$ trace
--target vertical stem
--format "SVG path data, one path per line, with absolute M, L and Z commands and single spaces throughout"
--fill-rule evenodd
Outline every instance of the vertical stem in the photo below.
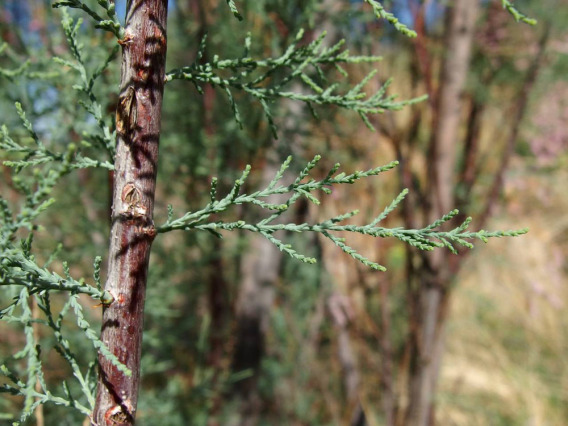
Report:
M 153 209 L 157 167 L 162 99 L 165 71 L 167 0 L 129 0 L 127 7 L 125 37 L 119 42 L 123 47 L 121 78 L 121 92 L 116 114 L 117 144 L 113 190 L 112 220 L 110 240 L 108 277 L 105 288 L 114 298 L 113 302 L 104 308 L 101 339 L 118 359 L 132 371 L 131 376 L 127 376 L 103 356 L 99 355 L 99 377 L 96 403 L 92 421 L 97 425 L 134 425 L 138 395 L 145 292 L 150 248 L 156 232 L 153 223 Z
M 455 185 L 457 180 L 455 174 L 459 140 L 459 128 L 462 117 L 463 95 L 470 63 L 471 52 L 474 38 L 474 29 L 480 2 L 468 0 L 455 0 L 448 11 L 445 32 L 445 55 L 441 65 L 439 85 L 433 117 L 433 131 L 428 154 L 428 184 L 429 202 L 424 206 L 428 223 L 446 213 L 455 205 Z M 441 353 L 444 345 L 443 334 L 446 312 L 450 294 L 449 287 L 452 276 L 447 253 L 440 251 L 421 255 L 422 265 L 414 272 L 420 275 L 414 277 L 418 284 L 414 296 L 417 303 L 412 306 L 412 317 L 417 319 L 415 328 L 411 330 L 411 341 L 412 357 L 409 381 L 409 399 L 406 424 L 413 426 L 429 426 L 435 423 L 434 408 L 434 398 L 438 377 Z
M 32 327 L 34 339 L 35 342 L 39 342 L 40 336 L 40 322 L 38 321 L 40 317 L 40 310 L 38 306 L 38 303 L 35 297 L 31 297 L 31 303 L 32 317 L 34 320 Z M 38 404 L 34 411 L 36 422 L 36 426 L 45 426 L 45 418 L 44 413 L 43 404 Z M 39 380 L 36 377 L 35 389 L 39 395 L 42 391 L 42 386 Z M 36 398 L 36 402 L 37 400 L 40 398 Z
M 388 280 L 384 279 L 380 284 L 380 308 L 381 316 L 380 320 L 381 326 L 381 333 L 379 338 L 380 352 L 382 362 L 380 368 L 381 375 L 380 380 L 380 387 L 382 394 L 382 405 L 384 413 L 384 422 L 385 426 L 395 426 L 395 395 L 393 379 L 393 372 L 394 368 L 393 363 L 393 351 L 391 327 L 391 313 L 389 296 L 391 284 Z
M 431 193 L 434 198 L 429 219 L 436 218 L 450 211 L 454 203 L 455 172 L 459 139 L 459 127 L 463 102 L 462 97 L 470 64 L 470 60 L 474 34 L 474 28 L 479 7 L 479 2 L 467 0 L 455 0 L 448 12 L 444 44 L 446 51 L 441 68 L 439 93 L 437 95 L 437 103 L 434 118 L 434 129 L 430 149 L 429 165 Z
M 491 188 L 487 197 L 483 212 L 478 220 L 481 226 L 486 223 L 491 214 L 491 210 L 494 206 L 503 188 L 505 174 L 508 170 L 510 158 L 513 156 L 514 150 L 525 114 L 528 108 L 531 93 L 544 63 L 543 59 L 550 35 L 550 24 L 545 22 L 544 31 L 540 38 L 538 45 L 538 49 L 530 65 L 516 100 L 516 107 L 512 123 L 512 128 L 501 156 L 500 164 L 495 175 Z

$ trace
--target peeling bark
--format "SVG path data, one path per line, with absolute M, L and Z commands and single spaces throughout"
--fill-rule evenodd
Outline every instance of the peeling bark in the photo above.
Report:
M 99 378 L 95 408 L 92 421 L 96 425 L 131 425 L 135 422 L 140 376 L 140 364 L 145 292 L 150 248 L 156 232 L 153 222 L 153 211 L 158 155 L 162 99 L 165 71 L 167 0 L 132 0 L 128 2 L 125 38 L 119 41 L 123 48 L 121 79 L 121 92 L 116 114 L 117 142 L 114 180 L 108 275 L 105 290 L 113 296 L 114 300 L 104 308 L 101 339 L 118 359 L 131 370 L 132 375 L 128 377 L 103 356 L 99 354 Z

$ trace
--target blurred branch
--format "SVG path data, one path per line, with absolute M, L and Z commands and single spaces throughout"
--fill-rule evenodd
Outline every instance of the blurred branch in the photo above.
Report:
M 363 121 L 370 129 L 375 130 L 367 115 L 381 113 L 387 110 L 399 110 L 405 106 L 424 100 L 425 96 L 405 101 L 395 101 L 395 97 L 385 95 L 390 82 L 389 80 L 372 95 L 368 96 L 362 90 L 365 84 L 375 75 L 376 71 L 372 71 L 356 85 L 352 87 L 345 93 L 337 94 L 338 83 L 328 84 L 322 66 L 333 65 L 346 78 L 348 74 L 340 65 L 379 61 L 382 57 L 374 56 L 350 56 L 348 50 L 342 50 L 343 40 L 328 48 L 323 46 L 325 32 L 314 41 L 306 45 L 298 46 L 304 34 L 301 30 L 296 36 L 294 41 L 281 56 L 276 58 L 254 59 L 249 56 L 251 41 L 250 34 L 245 41 L 245 50 L 241 58 L 220 60 L 217 56 L 209 63 L 201 63 L 206 44 L 206 37 L 202 40 L 196 59 L 192 65 L 166 72 L 166 82 L 178 79 L 191 81 L 199 92 L 203 93 L 202 86 L 207 83 L 222 88 L 225 92 L 232 107 L 235 120 L 242 127 L 239 110 L 233 95 L 234 90 L 241 91 L 257 99 L 262 107 L 275 137 L 277 137 L 276 129 L 269 103 L 279 98 L 291 99 L 306 103 L 314 116 L 318 116 L 312 105 L 333 105 L 357 112 Z M 283 88 L 292 81 L 302 82 L 309 93 L 287 91 Z M 278 81 L 273 81 L 277 70 L 284 71 L 284 76 Z M 312 69 L 312 76 L 307 72 Z M 223 72 L 230 74 L 223 77 Z
M 545 53 L 550 34 L 550 30 L 551 26 L 545 24 L 543 33 L 538 43 L 538 49 L 530 65 L 521 88 L 516 92 L 519 94 L 515 103 L 516 109 L 512 124 L 512 128 L 501 156 L 501 160 L 491 186 L 483 212 L 479 217 L 479 223 L 481 227 L 486 223 L 491 213 L 492 209 L 501 193 L 503 186 L 505 173 L 507 172 L 510 160 L 513 154 L 523 120 L 527 110 L 529 100 L 533 87 L 544 64 L 543 58 Z
M 514 18 L 518 22 L 523 22 L 530 25 L 537 25 L 537 19 L 530 18 L 526 15 L 522 13 L 513 5 L 511 1 L 507 0 L 501 0 L 503 8 L 505 8 Z
M 372 8 L 374 13 L 377 18 L 386 20 L 393 25 L 396 30 L 409 37 L 416 37 L 417 33 L 409 28 L 405 25 L 400 22 L 392 13 L 386 11 L 379 1 L 375 0 L 365 0 Z

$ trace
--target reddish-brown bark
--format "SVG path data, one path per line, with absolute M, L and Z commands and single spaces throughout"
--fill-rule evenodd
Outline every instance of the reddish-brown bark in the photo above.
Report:
M 123 47 L 121 85 L 121 92 L 117 109 L 117 147 L 113 191 L 112 223 L 110 240 L 108 277 L 105 288 L 115 299 L 104 309 L 101 339 L 113 354 L 132 371 L 132 375 L 128 377 L 103 356 L 99 355 L 99 378 L 96 403 L 92 421 L 97 425 L 132 425 L 135 419 L 140 375 L 140 365 L 145 291 L 150 247 L 156 232 L 153 223 L 153 212 L 162 101 L 165 71 L 167 0 L 134 0 L 128 2 L 125 37 L 120 42 Z

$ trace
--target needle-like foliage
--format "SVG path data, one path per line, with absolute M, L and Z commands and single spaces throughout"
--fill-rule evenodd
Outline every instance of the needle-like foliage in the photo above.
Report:
M 52 193 L 81 169 L 114 170 L 116 126 L 97 93 L 97 85 L 116 58 L 120 47 L 114 38 L 124 43 L 124 30 L 117 16 L 113 1 L 97 0 L 96 4 L 79 0 L 53 2 L 53 8 L 61 9 L 62 33 L 67 42 L 67 51 L 52 58 L 49 69 L 42 68 L 31 58 L 21 58 L 6 44 L 0 45 L 0 80 L 12 82 L 21 80 L 32 86 L 39 81 L 47 82 L 51 90 L 66 84 L 73 87 L 75 98 L 72 106 L 83 114 L 81 123 L 75 123 L 78 143 L 38 130 L 37 118 L 19 102 L 14 103 L 20 126 L 1 126 L 0 146 L 3 167 L 9 170 L 11 190 L 18 194 L 18 202 L 0 195 L 0 320 L 21 329 L 23 346 L 0 364 L 0 374 L 4 377 L 0 392 L 23 397 L 21 413 L 15 424 L 26 421 L 41 403 L 71 407 L 88 417 L 94 408 L 95 356 L 99 351 L 120 371 L 131 374 L 108 349 L 90 322 L 82 298 L 101 305 L 112 304 L 113 296 L 103 290 L 101 279 L 101 256 L 94 257 L 92 279 L 73 277 L 68 263 L 62 262 L 63 274 L 52 265 L 60 256 L 60 244 L 45 258 L 45 250 L 40 254 L 33 244 L 34 238 L 43 228 L 41 219 L 56 201 Z M 290 256 L 302 262 L 315 263 L 315 258 L 298 252 L 283 240 L 287 233 L 316 233 L 325 237 L 352 258 L 373 269 L 383 271 L 387 268 L 347 245 L 346 240 L 353 233 L 366 235 L 372 238 L 394 238 L 422 250 L 447 249 L 456 254 L 459 246 L 473 248 L 471 241 L 524 234 L 527 230 L 507 231 L 468 231 L 469 219 L 448 231 L 445 225 L 457 215 L 456 209 L 422 229 L 388 228 L 381 226 L 385 218 L 403 202 L 408 191 L 403 191 L 370 222 L 362 225 L 352 223 L 358 209 L 315 223 L 297 223 L 284 216 L 298 200 L 304 198 L 317 205 L 320 197 L 330 194 L 334 187 L 372 178 L 397 166 L 397 162 L 349 174 L 339 171 L 339 163 L 321 180 L 309 176 L 320 160 L 319 154 L 302 169 L 291 185 L 282 181 L 292 161 L 290 156 L 266 187 L 250 193 L 241 191 L 251 169 L 248 165 L 225 196 L 218 198 L 216 178 L 211 180 L 210 201 L 203 208 L 175 217 L 171 206 L 164 224 L 157 227 L 158 235 L 176 230 L 191 232 L 206 231 L 220 238 L 223 231 L 244 230 L 261 235 Z M 165 80 L 188 80 L 201 93 L 206 83 L 219 88 L 228 96 L 235 121 L 243 126 L 238 104 L 251 97 L 260 105 L 275 136 L 277 131 L 271 104 L 280 99 L 302 102 L 316 115 L 316 108 L 338 107 L 356 112 L 370 129 L 369 115 L 400 109 L 425 98 L 398 101 L 387 93 L 388 81 L 372 94 L 364 93 L 364 87 L 376 75 L 374 70 L 355 85 L 332 82 L 336 70 L 345 78 L 351 66 L 376 63 L 380 56 L 352 56 L 341 41 L 327 48 L 324 43 L 325 32 L 311 42 L 305 42 L 301 30 L 283 53 L 276 57 L 254 58 L 250 55 L 251 36 L 246 37 L 242 57 L 203 61 L 207 38 L 203 38 L 193 64 L 169 71 Z M 89 59 L 89 52 L 80 41 L 82 20 L 71 17 L 68 8 L 81 10 L 99 28 L 115 36 L 104 57 L 93 67 Z M 45 360 L 42 351 L 44 343 L 33 330 L 35 326 L 51 336 L 51 344 L 71 369 L 75 383 L 63 382 L 54 390 L 44 376 Z M 264 216 L 256 222 L 223 220 L 223 213 L 239 205 L 261 210 Z M 377 17 L 385 19 L 406 36 L 416 36 L 415 32 L 403 25 L 376 0 L 366 0 Z M 80 331 L 91 352 L 82 355 L 68 335 L 71 325 Z M 503 0 L 503 6 L 518 20 L 529 23 L 534 22 L 516 10 L 509 1 Z M 234 1 L 226 0 L 230 10 L 237 18 L 243 19 Z M 40 314 L 31 312 L 35 304 Z M 89 362 L 81 362 L 81 356 L 89 358 Z M 59 295 L 58 303 L 51 303 Z
M 518 22 L 522 22 L 531 25 L 537 25 L 537 20 L 529 17 L 521 12 L 515 7 L 511 1 L 507 0 L 502 0 L 502 5 L 514 18 Z
M 308 44 L 300 45 L 305 32 L 299 31 L 293 42 L 280 57 L 256 59 L 249 56 L 251 38 L 250 33 L 245 41 L 245 47 L 242 57 L 233 59 L 221 59 L 215 56 L 211 62 L 202 63 L 207 37 L 203 38 L 195 60 L 192 65 L 169 71 L 166 76 L 167 81 L 178 79 L 187 80 L 194 84 L 199 93 L 203 93 L 202 85 L 210 84 L 223 90 L 227 94 L 236 121 L 242 127 L 240 115 L 234 92 L 239 91 L 257 99 L 263 109 L 275 137 L 277 137 L 277 131 L 270 105 L 274 101 L 281 98 L 304 102 L 317 118 L 315 106 L 335 106 L 356 112 L 370 129 L 374 130 L 367 115 L 381 113 L 387 110 L 399 110 L 405 106 L 424 100 L 426 96 L 404 101 L 396 101 L 394 96 L 386 94 L 390 81 L 385 82 L 373 95 L 367 95 L 362 88 L 375 76 L 376 70 L 372 71 L 356 85 L 339 92 L 339 83 L 329 83 L 323 66 L 333 65 L 346 78 L 349 74 L 340 66 L 347 64 L 372 63 L 382 60 L 376 56 L 352 56 L 343 47 L 346 40 L 342 40 L 330 47 L 324 47 L 325 32 Z M 286 89 L 294 82 L 302 82 L 304 91 Z
M 250 165 L 245 169 L 228 194 L 220 200 L 216 200 L 216 179 L 212 181 L 210 203 L 201 210 L 187 213 L 177 219 L 173 219 L 173 211 L 170 206 L 167 222 L 157 229 L 161 233 L 176 230 L 204 230 L 221 237 L 220 231 L 229 231 L 240 229 L 261 234 L 288 255 L 305 263 L 315 263 L 317 259 L 300 254 L 289 245 L 285 244 L 273 234 L 279 231 L 285 231 L 297 233 L 313 232 L 322 234 L 350 256 L 373 269 L 385 271 L 385 267 L 368 259 L 345 244 L 345 239 L 334 236 L 332 232 L 358 233 L 372 237 L 394 238 L 423 250 L 432 250 L 445 247 L 457 255 L 456 245 L 472 249 L 473 245 L 469 240 L 477 239 L 486 242 L 492 237 L 517 236 L 527 233 L 526 229 L 521 230 L 488 232 L 483 230 L 475 232 L 466 231 L 472 219 L 469 218 L 451 231 L 445 231 L 438 229 L 455 217 L 459 212 L 454 210 L 433 223 L 421 229 L 386 228 L 377 225 L 383 220 L 403 201 L 408 191 L 404 190 L 373 221 L 366 225 L 342 224 L 359 213 L 357 209 L 315 224 L 274 222 L 302 197 L 317 205 L 321 204 L 314 193 L 330 194 L 334 186 L 345 184 L 353 184 L 359 180 L 373 176 L 392 169 L 399 164 L 395 161 L 383 166 L 364 171 L 359 171 L 349 174 L 342 173 L 336 174 L 340 167 L 337 163 L 322 180 L 309 179 L 309 173 L 321 159 L 319 155 L 309 162 L 292 184 L 288 185 L 279 184 L 292 159 L 291 156 L 284 162 L 280 170 L 266 188 L 249 194 L 240 194 L 240 190 L 249 175 Z M 209 217 L 225 212 L 231 205 L 252 204 L 268 211 L 269 215 L 256 223 L 248 223 L 242 220 L 226 222 L 221 220 L 210 222 L 206 221 Z M 285 201 L 277 204 L 265 201 L 268 197 L 285 196 Z

